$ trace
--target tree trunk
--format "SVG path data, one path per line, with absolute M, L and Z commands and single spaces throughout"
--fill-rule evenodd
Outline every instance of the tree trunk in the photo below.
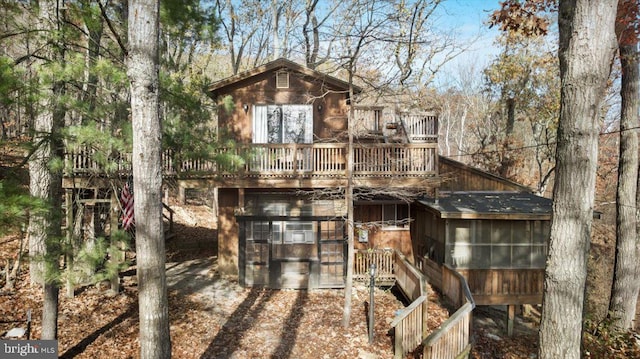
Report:
M 47 166 L 53 157 L 53 148 L 50 141 L 54 123 L 52 106 L 53 102 L 53 90 L 41 81 L 42 85 L 41 91 L 40 110 L 35 116 L 33 123 L 33 145 L 35 149 L 29 160 L 29 187 L 31 196 L 46 200 L 51 196 L 53 177 Z M 48 231 L 50 227 L 50 218 L 45 214 L 31 214 L 29 218 L 28 231 L 27 229 L 30 261 L 29 268 L 30 281 L 31 285 L 44 285 L 45 269 L 44 255 L 46 251 L 45 245 Z M 39 47 L 43 47 L 53 27 L 51 20 L 54 14 L 49 2 L 40 3 L 38 27 L 45 33 L 39 41 Z M 45 61 L 41 59 L 36 64 L 39 69 L 44 72 Z M 41 58 L 50 57 L 50 53 L 41 54 Z
M 140 357 L 144 359 L 151 358 L 170 358 L 171 352 L 165 266 L 165 255 L 162 213 L 161 127 L 159 115 L 159 87 L 158 80 L 159 48 L 159 2 L 152 0 L 129 0 L 128 34 L 130 47 L 128 57 L 128 74 L 131 84 L 131 109 L 133 133 L 133 150 L 132 157 L 134 190 L 134 210 L 136 222 L 136 257 L 139 295 L 140 347 Z
M 57 330 L 58 308 L 58 302 L 59 286 L 55 283 L 48 283 L 44 285 L 43 308 L 42 325 L 41 340 L 53 340 L 57 339 Z
M 350 105 L 347 128 L 348 133 L 347 164 L 346 172 L 347 180 L 347 186 L 345 189 L 345 200 L 347 208 L 347 252 L 345 288 L 345 299 L 342 324 L 345 328 L 349 326 L 352 307 L 353 273 L 354 255 L 354 221 L 353 198 L 354 187 L 353 182 L 353 171 L 354 165 L 353 146 L 354 136 L 353 131 L 354 107 L 353 103 Z M 350 66 L 349 73 L 349 93 L 350 99 L 353 99 L 353 66 Z
M 512 156 L 510 152 L 510 148 L 513 141 L 515 122 L 515 100 L 512 96 L 506 99 L 507 117 L 505 131 L 505 138 L 503 146 L 503 151 L 499 174 L 501 177 L 508 178 L 510 170 L 513 165 Z
M 40 81 L 40 108 L 34 122 L 34 134 L 33 141 L 36 148 L 29 160 L 30 188 L 31 195 L 49 202 L 49 211 L 45 214 L 31 214 L 29 221 L 29 251 L 32 259 L 30 266 L 30 283 L 44 286 L 42 328 L 42 339 L 56 339 L 57 331 L 59 263 L 61 234 L 62 178 L 58 171 L 52 170 L 49 166 L 53 160 L 62 156 L 62 145 L 59 135 L 65 116 L 64 108 L 57 104 L 57 99 L 63 92 L 64 86 L 60 81 L 44 80 L 44 75 Z M 44 35 L 40 58 L 54 61 L 63 59 L 63 54 L 56 51 L 48 42 L 56 37 L 53 32 L 59 24 L 56 1 L 42 1 L 39 8 L 39 26 Z M 39 68 L 44 74 L 49 70 L 45 61 L 40 61 Z
M 614 326 L 620 329 L 632 329 L 633 321 L 635 317 L 638 294 L 640 286 L 640 276 L 638 270 L 638 263 L 640 243 L 637 230 L 636 205 L 638 173 L 638 115 L 640 94 L 639 89 L 639 80 L 637 38 L 633 41 L 629 41 L 617 31 L 622 72 L 621 87 L 620 150 L 618 172 L 616 231 L 616 250 L 614 272 L 609 308 L 609 316 Z M 633 1 L 627 1 L 630 5 Z
M 615 49 L 614 26 L 617 0 L 602 0 L 597 2 L 586 0 L 560 0 L 558 17 L 560 38 L 559 51 L 561 82 L 561 104 L 556 157 L 557 164 L 554 191 L 553 216 L 544 286 L 543 308 L 540 329 L 539 357 L 543 359 L 552 358 L 581 358 L 582 324 L 587 261 L 593 213 L 599 130 L 599 112 Z

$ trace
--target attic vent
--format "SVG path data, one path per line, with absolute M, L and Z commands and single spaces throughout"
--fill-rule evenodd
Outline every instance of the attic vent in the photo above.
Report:
M 284 71 L 281 71 L 276 73 L 276 88 L 289 88 L 289 73 Z

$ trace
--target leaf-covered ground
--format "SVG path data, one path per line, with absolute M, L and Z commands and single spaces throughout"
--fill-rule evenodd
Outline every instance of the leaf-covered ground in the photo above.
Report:
M 167 243 L 167 278 L 169 290 L 170 324 L 173 358 L 393 358 L 392 341 L 389 330 L 396 312 L 406 306 L 392 290 L 375 289 L 375 335 L 373 344 L 369 344 L 365 305 L 369 300 L 368 288 L 363 285 L 355 286 L 350 325 L 345 329 L 341 324 L 344 300 L 344 290 L 272 290 L 241 287 L 232 279 L 222 277 L 216 272 L 215 251 L 206 245 L 214 233 L 209 211 L 206 206 L 186 206 L 176 210 L 176 236 Z M 135 265 L 121 274 L 123 290 L 114 296 L 109 293 L 107 284 L 77 288 L 74 298 L 66 298 L 61 292 L 59 314 L 59 353 L 62 358 L 137 358 L 138 310 Z M 40 338 L 41 289 L 29 287 L 26 263 L 15 290 L 0 294 L 0 333 L 21 324 L 10 321 L 25 319 L 27 308 L 33 311 L 32 338 Z M 433 329 L 445 320 L 448 314 L 445 308 L 439 305 L 439 297 L 432 292 L 429 322 Z M 18 237 L 7 237 L 1 241 L 0 258 L 6 258 L 17 250 Z
M 211 260 L 207 258 L 168 264 L 170 318 L 173 358 L 392 358 L 392 338 L 389 334 L 389 325 L 397 311 L 405 307 L 391 291 L 375 289 L 375 339 L 372 345 L 368 344 L 365 305 L 368 300 L 368 289 L 358 285 L 354 291 L 352 319 L 348 328 L 342 328 L 341 322 L 344 299 L 342 290 L 275 290 L 242 288 L 235 283 L 211 273 Z M 126 275 L 124 279 L 124 291 L 114 296 L 107 295 L 106 286 L 102 289 L 93 286 L 83 289 L 72 300 L 61 296 L 59 326 L 59 345 L 61 358 L 137 358 L 138 310 L 135 277 Z M 34 319 L 32 337 L 38 338 L 41 314 L 39 290 L 27 287 L 25 277 L 15 294 L 0 297 L 0 317 L 8 319 L 20 319 L 27 308 L 32 308 Z M 430 309 L 434 328 L 446 317 L 447 312 L 434 301 Z
M 241 287 L 232 279 L 222 277 L 216 272 L 214 243 L 215 225 L 211 209 L 198 203 L 177 207 L 174 202 L 177 235 L 167 242 L 167 259 L 172 350 L 175 358 L 393 358 L 392 338 L 389 331 L 394 315 L 405 305 L 394 291 L 375 289 L 375 341 L 369 346 L 365 308 L 365 303 L 369 301 L 369 290 L 361 284 L 355 288 L 353 299 L 353 310 L 349 327 L 343 328 L 341 323 L 344 298 L 342 290 L 316 290 L 312 291 L 251 289 Z M 64 358 L 138 358 L 138 310 L 135 265 L 121 274 L 123 287 L 119 294 L 110 296 L 107 286 L 78 287 L 74 298 L 60 296 L 59 353 Z M 516 334 L 510 338 L 504 334 L 504 312 L 479 308 L 474 313 L 472 358 L 534 358 L 537 348 L 536 312 L 518 319 L 515 328 Z M 32 338 L 40 337 L 41 290 L 28 286 L 28 274 L 23 271 L 14 291 L 0 293 L 0 334 L 20 324 L 9 321 L 24 319 L 27 308 L 33 310 Z M 449 315 L 436 292 L 430 294 L 429 329 L 437 328 Z M 6 259 L 14 256 L 20 243 L 15 235 L 0 239 L 0 270 L 4 270 Z

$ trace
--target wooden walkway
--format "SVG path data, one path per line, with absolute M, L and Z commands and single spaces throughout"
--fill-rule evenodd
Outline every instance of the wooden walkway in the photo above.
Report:
M 404 358 L 407 354 L 416 350 L 419 346 L 423 347 L 423 359 L 451 359 L 463 357 L 469 354 L 471 347 L 470 340 L 471 312 L 476 307 L 465 279 L 453 269 L 447 268 L 447 275 L 452 276 L 449 280 L 451 284 L 443 294 L 455 304 L 458 310 L 441 325 L 439 329 L 429 334 L 427 330 L 426 320 L 428 316 L 427 307 L 428 288 L 426 278 L 421 271 L 407 260 L 400 252 L 387 249 L 356 251 L 354 266 L 354 280 L 365 281 L 369 279 L 369 267 L 371 263 L 376 263 L 377 271 L 376 284 L 385 285 L 396 284 L 408 300 L 413 303 L 397 314 L 390 326 L 394 329 L 394 358 Z

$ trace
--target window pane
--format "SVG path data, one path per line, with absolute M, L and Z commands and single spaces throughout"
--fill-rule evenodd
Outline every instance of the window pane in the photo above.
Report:
M 387 222 L 388 221 L 394 221 L 395 223 L 396 217 L 396 206 L 393 204 L 384 204 L 386 205 L 382 205 L 383 211 L 383 221 Z
M 262 241 L 260 240 L 267 241 L 269 238 L 269 222 L 258 221 L 254 222 L 248 222 L 247 227 L 246 225 L 247 231 L 247 240 L 249 241 L 253 240 L 258 241 Z
M 279 106 L 268 106 L 267 113 L 267 125 L 268 143 L 283 143 L 282 130 L 283 132 L 282 115 L 282 108 Z
M 533 221 L 533 244 L 545 244 L 549 236 L 550 227 L 549 225 L 549 221 Z
M 284 243 L 315 243 L 315 233 L 313 225 L 313 222 L 284 222 L 285 229 L 284 232 Z
M 530 244 L 531 240 L 530 236 L 531 234 L 529 230 L 527 221 L 514 221 L 512 224 L 512 243 L 517 244 Z M 509 242 L 504 242 L 507 243 Z
M 511 243 L 511 230 L 510 223 L 506 221 L 501 221 L 499 222 L 495 222 L 493 229 L 494 234 L 492 236 L 492 243 L 498 244 L 499 243 L 507 244 Z
M 529 268 L 531 263 L 531 246 L 514 246 L 513 249 L 512 267 L 517 268 Z
M 396 205 L 397 211 L 397 220 L 401 220 L 409 218 L 409 206 L 406 204 L 398 204 Z
M 281 222 L 273 222 L 272 227 L 272 235 L 271 240 L 272 238 L 272 243 L 282 243 L 282 226 Z
M 469 244 L 471 243 L 470 239 L 470 230 L 468 221 L 462 222 L 460 221 L 454 224 L 457 226 L 454 229 L 454 242 L 457 243 L 462 243 Z
M 535 245 L 531 247 L 531 256 L 532 260 L 531 265 L 534 268 L 543 268 L 545 267 L 546 259 L 546 246 L 544 245 Z
M 511 264 L 511 246 L 493 246 L 491 253 L 491 267 L 509 267 Z
M 450 257 L 451 258 L 450 263 L 454 266 L 462 268 L 468 268 L 472 263 L 473 265 L 472 258 L 472 249 L 476 248 L 469 245 L 457 244 L 453 248 Z
M 491 265 L 491 246 L 487 245 L 475 245 L 471 247 L 472 255 L 472 264 L 471 268 L 489 268 Z
M 320 222 L 321 230 L 321 240 L 340 240 L 344 239 L 343 230 L 343 222 L 331 221 L 324 221 Z
M 475 236 L 474 241 L 476 243 L 491 243 L 491 238 L 492 234 L 491 227 L 491 221 L 483 220 L 474 221 L 476 226 Z

